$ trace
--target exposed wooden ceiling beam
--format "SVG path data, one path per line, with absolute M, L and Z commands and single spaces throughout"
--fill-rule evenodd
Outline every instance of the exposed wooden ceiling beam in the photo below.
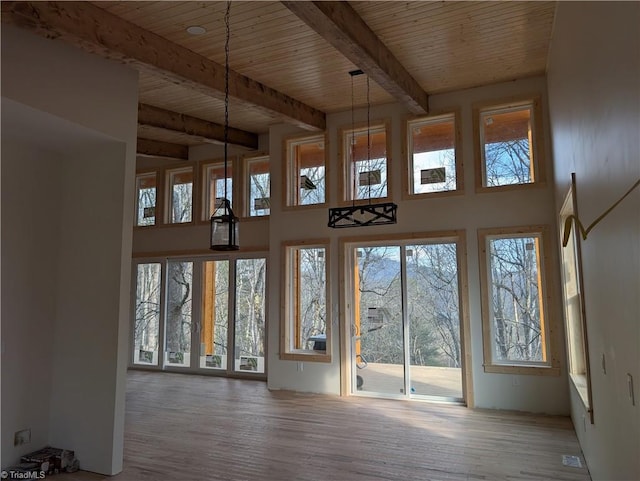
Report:
M 188 146 L 166 142 L 139 138 L 137 140 L 137 154 L 142 156 L 168 158 L 180 160 L 188 160 Z
M 314 30 L 377 83 L 397 99 L 405 104 L 412 113 L 423 114 L 428 112 L 428 95 L 391 52 L 350 5 L 345 1 L 281 1 L 284 5 Z
M 153 106 L 145 104 L 138 104 L 138 124 L 149 126 L 171 132 L 177 132 L 186 134 L 206 143 L 224 144 L 224 125 L 218 124 L 194 117 Z M 258 135 L 253 133 L 230 127 L 228 133 L 228 143 L 254 150 L 258 149 Z
M 110 13 L 88 2 L 19 2 L 3 1 L 1 5 L 2 22 L 15 25 L 46 37 L 62 39 L 88 52 L 128 63 L 171 81 L 219 99 L 224 97 L 225 70 L 224 66 Z M 326 114 L 234 71 L 229 72 L 229 95 L 253 108 L 258 108 L 278 120 L 314 130 L 326 130 Z

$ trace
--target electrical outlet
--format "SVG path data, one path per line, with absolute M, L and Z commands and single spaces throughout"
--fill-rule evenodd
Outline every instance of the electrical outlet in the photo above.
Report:
M 512 380 L 513 387 L 514 386 L 518 386 L 520 385 L 520 381 L 518 376 L 514 376 Z
M 17 446 L 30 443 L 31 441 L 31 430 L 29 429 L 25 429 L 20 431 L 16 431 L 14 437 L 14 446 Z
M 297 370 L 300 372 L 304 371 L 303 370 L 303 362 L 298 362 L 297 365 Z

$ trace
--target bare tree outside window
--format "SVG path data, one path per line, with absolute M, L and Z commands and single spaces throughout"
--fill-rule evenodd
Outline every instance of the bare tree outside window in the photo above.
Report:
M 270 177 L 269 173 L 256 173 L 250 175 L 249 209 L 249 216 L 264 216 L 270 214 Z
M 170 199 L 170 210 L 169 223 L 187 223 L 192 221 L 193 207 L 193 170 L 189 168 L 172 171 L 168 171 L 168 176 Z
M 136 295 L 134 329 L 134 363 L 151 363 L 153 358 L 141 357 L 140 351 L 154 352 L 156 357 L 158 352 L 161 288 L 161 263 L 146 263 L 136 265 Z
M 136 226 L 142 226 L 155 225 L 156 221 L 156 172 L 149 174 L 143 174 L 136 177 L 136 185 L 137 195 L 136 204 L 137 208 L 136 219 Z
M 177 353 L 174 359 L 169 358 L 169 362 L 180 364 L 189 364 L 188 355 L 191 349 L 192 306 L 193 262 L 169 261 L 167 267 L 167 297 L 166 334 L 165 344 L 167 353 Z
M 439 192 L 454 191 L 458 188 L 459 167 L 456 161 L 456 132 L 455 113 L 445 115 L 411 120 L 407 122 L 407 127 L 409 151 L 409 164 L 410 178 L 407 184 L 411 195 Z
M 254 259 L 240 259 L 236 261 L 236 278 L 235 343 L 235 353 L 236 359 L 245 356 L 265 357 L 265 311 L 266 303 L 265 299 L 266 291 L 265 287 L 266 277 L 266 259 L 262 258 Z
M 411 348 L 411 365 L 432 365 L 461 368 L 462 363 L 461 354 L 459 293 L 458 289 L 457 246 L 453 243 L 436 243 L 411 245 L 406 247 L 407 267 L 407 280 L 409 319 L 412 337 Z
M 493 348 L 495 361 L 533 362 L 546 362 L 546 350 L 543 340 L 543 314 L 541 310 L 541 268 L 539 264 L 540 252 L 539 236 L 532 235 L 528 236 L 493 237 L 488 239 L 491 319 L 493 331 Z
M 301 349 L 307 348 L 310 337 L 326 333 L 326 253 L 324 248 L 302 248 L 297 251 L 299 256 L 299 264 L 298 268 L 299 276 L 298 284 L 299 304 L 299 315 L 297 331 L 299 335 L 295 342 L 296 348 Z
M 522 106 L 483 111 L 480 116 L 480 126 L 482 130 L 483 182 L 485 187 L 494 187 L 508 185 L 528 184 L 535 181 L 534 159 L 532 142 L 533 136 L 532 130 L 533 108 L 531 104 Z

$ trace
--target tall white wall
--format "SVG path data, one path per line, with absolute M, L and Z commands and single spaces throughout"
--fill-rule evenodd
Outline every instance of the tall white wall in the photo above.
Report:
M 41 448 L 40 441 L 75 450 L 83 469 L 113 475 L 122 469 L 124 409 L 129 322 L 129 297 L 137 112 L 137 73 L 127 67 L 83 53 L 59 42 L 43 39 L 9 26 L 2 26 L 2 79 L 3 113 L 7 104 L 17 115 L 2 115 L 2 207 L 17 203 L 15 196 L 33 193 L 39 210 L 22 209 L 23 216 L 2 217 L 2 289 L 2 465 L 13 464 L 21 453 L 12 447 L 14 426 L 4 421 L 15 418 L 23 420 L 20 429 L 30 427 L 38 432 L 28 450 Z M 48 333 L 50 350 L 35 354 L 43 364 L 27 360 L 35 345 L 18 354 L 12 346 L 20 346 L 31 332 Z M 44 287 L 32 290 L 33 278 L 7 296 L 7 280 L 29 266 L 28 273 L 44 268 Z M 51 171 L 56 173 L 48 178 L 50 192 L 25 187 L 25 194 L 13 187 L 32 170 L 39 170 L 37 180 Z M 47 235 L 32 229 L 34 217 L 49 216 L 53 229 Z M 19 305 L 25 302 L 47 306 L 44 312 L 21 311 Z M 14 401 L 31 395 L 42 399 L 37 408 Z M 29 379 L 48 376 L 48 383 L 35 387 Z M 52 151 L 56 154 L 39 157 L 33 151 Z M 43 252 L 30 256 L 31 247 Z M 16 253 L 18 262 L 6 263 Z M 5 197 L 5 184 L 11 188 Z
M 2 456 L 3 466 L 39 446 L 49 443 L 49 402 L 51 394 L 51 368 L 54 322 L 56 314 L 56 296 L 57 258 L 50 254 L 58 250 L 58 229 L 56 217 L 44 215 L 48 211 L 57 211 L 58 203 L 57 188 L 61 174 L 56 168 L 60 159 L 53 153 L 40 150 L 26 144 L 2 140 L 2 177 L 1 194 L 3 243 L 2 250 Z M 13 433 L 26 428 L 31 428 L 32 444 L 14 447 Z
M 548 81 L 555 167 L 556 205 L 559 210 L 568 188 L 571 171 L 576 173 L 578 210 L 583 224 L 587 226 L 629 189 L 640 176 L 640 19 L 640 2 L 558 2 L 549 66 Z M 583 275 L 593 392 L 594 425 L 589 424 L 588 416 L 576 392 L 571 391 L 571 412 L 579 439 L 592 476 L 594 480 L 640 480 L 640 188 L 631 195 L 594 228 L 582 244 Z M 635 407 L 629 396 L 628 373 L 634 377 Z

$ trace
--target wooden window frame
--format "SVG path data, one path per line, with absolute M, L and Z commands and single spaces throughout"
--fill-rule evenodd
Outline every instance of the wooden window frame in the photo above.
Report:
M 582 272 L 581 239 L 574 223 L 572 226 L 567 245 L 563 246 L 565 223 L 570 216 L 578 217 L 578 210 L 576 193 L 575 174 L 572 174 L 571 184 L 559 213 L 560 254 L 562 290 L 569 379 L 578 394 L 585 409 L 589 413 L 591 425 L 594 423 L 593 402 L 588 336 L 584 293 L 584 284 Z
M 285 187 L 282 193 L 283 197 L 282 210 L 292 210 L 309 209 L 326 208 L 329 202 L 329 176 L 330 172 L 329 161 L 329 141 L 327 132 L 310 135 L 298 135 L 285 137 L 282 142 L 282 148 L 284 161 L 282 174 L 285 181 Z M 292 155 L 292 147 L 299 144 L 308 143 L 321 142 L 324 144 L 324 184 L 325 197 L 324 202 L 312 204 L 297 204 L 300 176 L 299 160 Z
M 198 213 L 198 205 L 197 201 L 198 191 L 198 170 L 195 163 L 184 163 L 182 164 L 168 166 L 163 169 L 163 189 L 164 193 L 163 206 L 164 210 L 163 221 L 163 225 L 167 226 L 190 225 L 195 225 Z M 170 220 L 171 216 L 172 202 L 172 173 L 189 170 L 190 168 L 192 175 L 192 204 L 191 221 L 187 222 L 173 222 Z
M 347 134 L 354 132 L 360 132 L 373 131 L 383 127 L 385 133 L 386 165 L 386 179 L 387 189 L 386 196 L 382 197 L 375 197 L 370 200 L 381 203 L 391 201 L 392 197 L 393 175 L 392 168 L 393 164 L 392 159 L 393 155 L 392 150 L 392 132 L 390 120 L 373 120 L 370 124 L 364 123 L 359 123 L 340 128 L 338 132 L 339 142 L 338 152 L 340 173 L 338 186 L 339 190 L 339 198 L 338 205 L 360 205 L 369 203 L 369 199 L 352 199 L 349 194 L 352 190 L 353 180 L 350 173 L 350 167 L 352 163 L 351 156 L 351 149 L 347 147 Z
M 518 97 L 497 101 L 474 104 L 473 109 L 473 127 L 475 151 L 474 159 L 475 169 L 475 184 L 476 192 L 482 193 L 536 188 L 546 185 L 546 169 L 547 157 L 544 143 L 542 103 L 539 94 L 522 97 Z M 533 156 L 530 167 L 533 178 L 532 182 L 517 184 L 508 184 L 496 186 L 487 186 L 485 179 L 484 138 L 481 119 L 484 114 L 493 112 L 500 113 L 505 111 L 522 109 L 529 108 L 531 112 L 530 124 L 531 128 L 529 139 L 531 156 Z
M 330 239 L 313 239 L 303 241 L 286 241 L 282 243 L 281 281 L 282 289 L 282 306 L 280 332 L 280 360 L 286 360 L 320 362 L 331 362 L 331 347 L 332 305 L 329 286 L 330 260 Z M 295 299 L 297 295 L 295 269 L 293 258 L 293 253 L 301 249 L 308 249 L 310 248 L 323 248 L 325 252 L 325 279 L 326 317 L 325 324 L 326 348 L 325 352 L 308 349 L 297 349 L 293 347 L 294 333 L 299 326 L 300 320 L 297 315 Z
M 484 371 L 488 373 L 503 373 L 559 376 L 560 372 L 560 361 L 555 337 L 558 330 L 556 317 L 552 318 L 549 311 L 553 304 L 551 276 L 551 239 L 549 225 L 533 225 L 529 226 L 478 229 L 478 238 L 483 341 Z M 492 306 L 492 285 L 489 273 L 490 263 L 488 245 L 490 239 L 527 237 L 525 236 L 536 236 L 540 239 L 537 260 L 540 292 L 538 301 L 540 305 L 540 321 L 542 329 L 542 342 L 546 355 L 545 360 L 537 362 L 517 361 L 512 360 L 506 361 L 495 360 L 493 352 L 494 336 Z
M 164 200 L 164 188 L 163 171 L 154 169 L 152 170 L 144 170 L 136 171 L 135 180 L 134 219 L 134 228 L 147 229 L 161 225 L 164 218 Z M 150 176 L 155 174 L 156 191 L 155 220 L 153 224 L 145 225 L 138 225 L 138 219 L 139 191 L 139 186 L 138 182 L 140 178 Z
M 460 195 L 464 193 L 464 176 L 462 146 L 462 137 L 460 115 L 460 109 L 453 109 L 428 116 L 416 117 L 411 117 L 407 119 L 403 126 L 404 132 L 403 138 L 405 139 L 403 157 L 407 163 L 402 176 L 402 196 L 403 200 L 409 200 Z M 452 120 L 454 124 L 454 143 L 455 169 L 456 189 L 445 191 L 438 191 L 422 193 L 412 193 L 413 179 L 413 143 L 412 128 L 416 125 L 425 125 L 432 124 Z
M 224 168 L 224 159 L 217 159 L 204 162 L 199 169 L 201 178 L 197 184 L 199 187 L 194 193 L 194 205 L 197 205 L 200 211 L 196 222 L 205 224 L 210 222 L 209 205 L 209 181 L 208 170 L 214 166 Z M 237 177 L 234 173 L 237 167 L 233 159 L 228 158 L 227 163 L 231 174 L 229 177 L 232 183 L 231 193 L 232 199 L 232 208 L 237 217 L 239 212 L 239 203 L 236 181 Z
M 251 215 L 251 191 L 250 164 L 254 162 L 266 160 L 270 167 L 270 157 L 268 153 L 252 153 L 251 155 L 247 155 L 242 158 L 241 163 L 242 193 L 240 197 L 240 202 L 241 206 L 240 211 L 243 220 L 249 220 L 249 221 L 269 218 L 271 214 L 257 215 Z M 270 169 L 266 172 L 269 174 L 269 183 L 271 183 L 271 176 Z M 271 212 L 271 189 L 270 192 L 270 205 L 269 209 Z

